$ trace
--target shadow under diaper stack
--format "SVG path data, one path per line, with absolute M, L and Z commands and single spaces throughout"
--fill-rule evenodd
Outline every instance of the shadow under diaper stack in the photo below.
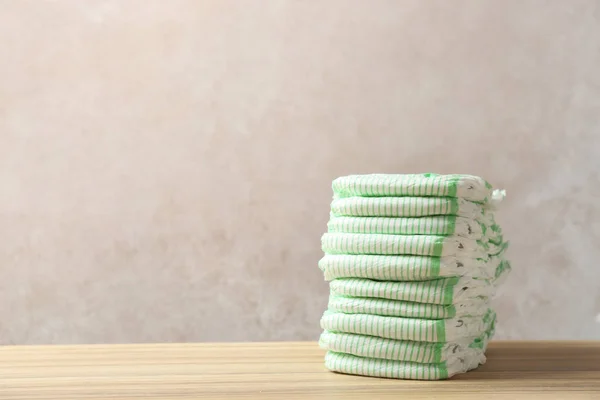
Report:
M 494 221 L 494 211 L 504 196 L 504 191 L 494 190 L 483 178 L 467 175 L 438 175 L 434 174 L 392 175 L 375 174 L 347 176 L 336 179 L 332 185 L 334 194 L 328 230 L 322 237 L 322 248 L 325 254 L 318 264 L 330 286 L 329 305 L 321 320 L 322 333 L 319 344 L 327 350 L 325 365 L 330 370 L 350 374 L 405 379 L 437 380 L 470 370 L 485 362 L 485 349 L 494 332 L 496 316 L 490 305 L 496 289 L 510 271 L 510 263 L 503 257 L 508 244 L 503 239 L 501 229 Z

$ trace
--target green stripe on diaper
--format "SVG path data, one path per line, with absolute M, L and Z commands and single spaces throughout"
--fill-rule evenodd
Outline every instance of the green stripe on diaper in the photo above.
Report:
M 440 276 L 440 258 L 431 258 L 430 263 L 431 261 L 431 275 L 434 276 Z
M 458 183 L 460 179 L 459 177 L 455 177 L 451 179 L 450 180 L 448 184 L 448 192 L 447 196 L 452 197 L 456 197 L 457 193 L 457 189 Z
M 440 257 L 442 254 L 444 246 L 444 237 L 439 237 L 435 239 L 431 256 L 436 257 Z
M 437 341 L 440 342 L 446 342 L 446 328 L 445 324 L 442 322 L 435 325 Z
M 450 202 L 450 206 L 451 206 L 449 214 L 453 215 L 457 215 L 459 211 L 459 204 L 457 200 L 455 199 L 454 199 Z
M 452 286 L 452 290 L 447 289 L 444 291 L 443 298 L 443 304 L 451 304 L 453 301 L 453 294 L 454 296 L 453 288 L 455 284 L 456 284 L 458 280 L 456 280 L 456 281 Z

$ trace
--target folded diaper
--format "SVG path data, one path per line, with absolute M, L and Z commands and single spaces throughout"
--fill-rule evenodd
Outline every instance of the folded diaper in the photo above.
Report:
M 480 177 L 468 175 L 440 175 L 429 173 L 424 174 L 378 174 L 345 176 L 335 179 L 332 184 L 333 193 L 340 197 L 351 197 L 355 196 L 368 197 L 381 197 L 388 196 L 401 197 L 408 196 L 431 197 L 456 197 L 481 202 L 487 201 L 492 195 L 492 186 Z
M 487 256 L 487 244 L 470 239 L 458 236 L 405 235 L 371 234 L 339 233 L 325 233 L 322 237 L 322 250 L 327 254 L 354 254 L 377 255 L 420 255 L 437 257 L 442 256 L 462 256 L 474 258 L 483 258 Z M 497 246 L 494 245 L 494 252 L 498 252 Z
M 465 337 L 452 342 L 441 343 L 406 341 L 383 338 L 372 336 L 324 331 L 320 337 L 319 342 L 320 347 L 333 352 L 349 354 L 362 357 L 423 363 L 438 363 L 455 360 L 459 358 L 480 356 L 486 350 L 489 339 L 493 333 L 493 327 L 479 337 Z
M 379 281 L 357 278 L 346 278 L 336 279 L 330 282 L 330 290 L 332 294 L 343 296 L 380 298 L 421 303 L 448 305 L 466 302 L 477 297 L 492 297 L 495 293 L 495 288 L 491 280 L 478 280 L 468 277 L 450 277 L 435 280 L 421 281 Z
M 481 316 L 486 314 L 490 306 L 489 299 L 484 297 L 471 299 L 462 303 L 447 305 L 421 303 L 393 300 L 378 298 L 369 298 L 342 296 L 331 294 L 329 299 L 328 308 L 329 311 L 351 314 L 369 314 L 385 316 L 430 319 L 441 319 L 468 316 Z
M 481 354 L 474 357 L 457 358 L 451 362 L 447 362 L 435 364 L 429 364 L 399 361 L 394 361 L 382 359 L 358 357 L 353 355 L 328 351 L 325 357 L 325 366 L 329 370 L 348 374 L 401 379 L 428 380 L 437 380 L 446 379 L 459 373 L 463 373 L 475 368 L 485 362 L 485 355 Z
M 482 240 L 488 227 L 481 222 L 463 217 L 448 215 L 450 216 L 410 217 L 399 218 L 383 217 L 338 217 L 332 216 L 328 224 L 328 231 L 332 233 L 394 234 L 395 235 L 437 235 L 442 236 L 455 235 L 476 240 Z
M 359 334 L 399 340 L 434 342 L 448 342 L 467 337 L 481 336 L 489 329 L 490 321 L 495 320 L 495 313 L 490 309 L 485 317 L 460 317 L 445 319 L 425 319 L 392 317 L 364 314 L 348 314 L 326 311 L 321 319 L 321 328 L 329 331 Z
M 418 217 L 442 215 L 453 215 L 465 217 L 473 219 L 485 220 L 484 214 L 485 212 L 481 205 L 464 199 L 445 197 L 349 197 L 347 198 L 334 199 L 331 204 L 331 213 L 335 216 L 378 217 Z
M 484 259 L 473 259 L 465 257 L 448 256 L 440 257 L 414 256 L 409 255 L 395 256 L 367 255 L 349 255 L 343 254 L 335 255 L 327 254 L 319 261 L 318 266 L 323 271 L 325 279 L 329 281 L 338 278 L 355 277 L 386 281 L 412 281 L 438 279 L 443 277 L 466 276 L 488 279 L 494 278 L 496 270 L 503 260 L 501 256 L 488 257 Z

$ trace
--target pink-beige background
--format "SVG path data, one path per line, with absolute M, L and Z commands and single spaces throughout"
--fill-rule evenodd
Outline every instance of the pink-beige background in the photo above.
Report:
M 395 172 L 473 173 L 507 190 L 508 198 L 498 217 L 512 245 L 513 272 L 496 303 L 500 320 L 497 338 L 600 338 L 600 1 L 390 1 L 376 0 L 278 1 L 110 0 L 0 1 L 0 344 L 181 341 L 315 340 L 320 332 L 318 321 L 326 305 L 328 289 L 316 264 L 321 255 L 319 238 L 327 226 L 331 179 L 348 173 Z

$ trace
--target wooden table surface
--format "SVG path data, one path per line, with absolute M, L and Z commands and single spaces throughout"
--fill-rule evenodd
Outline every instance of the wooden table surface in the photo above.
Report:
M 445 381 L 432 382 L 396 380 L 345 375 L 329 372 L 323 366 L 324 352 L 314 343 L 283 343 L 114 345 L 72 346 L 21 346 L 0 348 L 0 399 L 50 399 L 54 400 L 87 399 L 284 399 L 432 399 L 600 399 L 600 342 L 493 342 L 488 351 L 488 362 L 476 370 Z

